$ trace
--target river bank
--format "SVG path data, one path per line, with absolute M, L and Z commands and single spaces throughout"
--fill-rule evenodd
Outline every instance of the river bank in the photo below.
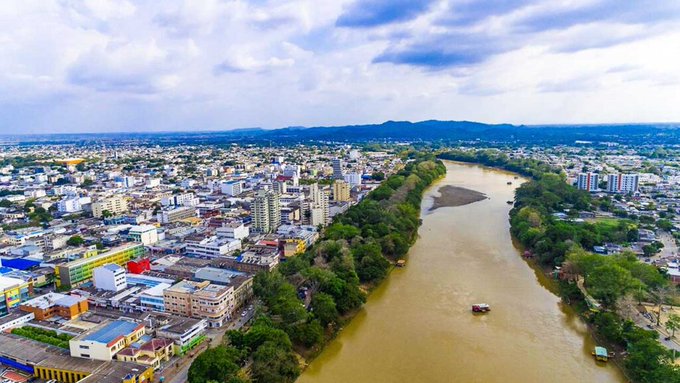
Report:
M 548 278 L 528 265 L 513 244 L 509 229 L 507 200 L 512 199 L 515 186 L 506 185 L 513 174 L 475 166 L 447 162 L 447 175 L 426 191 L 421 204 L 419 238 L 409 252 L 407 267 L 393 271 L 388 279 L 376 288 L 354 318 L 311 364 L 298 380 L 302 383 L 331 383 L 340 381 L 401 383 L 426 382 L 567 382 L 586 381 L 607 383 L 624 381 L 614 366 L 597 366 L 589 353 L 594 345 L 586 327 L 573 311 L 548 290 Z M 431 210 L 439 189 L 448 185 L 479 191 L 492 198 L 461 206 Z M 479 302 L 489 303 L 494 308 L 489 315 L 479 317 L 470 314 L 470 304 Z

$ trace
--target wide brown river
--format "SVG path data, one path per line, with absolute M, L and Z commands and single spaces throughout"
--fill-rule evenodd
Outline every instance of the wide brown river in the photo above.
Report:
M 530 267 L 521 257 L 509 234 L 508 214 L 514 190 L 522 180 L 514 180 L 512 174 L 477 166 L 448 162 L 446 177 L 426 191 L 422 206 L 423 224 L 419 231 L 420 237 L 410 251 L 407 267 L 393 271 L 383 284 L 372 293 L 363 309 L 356 317 L 307 369 L 298 380 L 299 383 L 321 383 L 350 382 L 354 383 L 477 382 L 493 383 L 536 382 L 624 382 L 622 375 L 613 365 L 597 365 L 590 354 L 594 344 L 585 327 L 574 313 L 549 290 L 550 281 Z M 458 207 L 445 207 L 429 212 L 432 199 L 443 185 L 459 186 L 486 193 L 490 199 Z M 470 313 L 471 303 L 488 302 L 493 310 L 487 315 L 477 316 Z

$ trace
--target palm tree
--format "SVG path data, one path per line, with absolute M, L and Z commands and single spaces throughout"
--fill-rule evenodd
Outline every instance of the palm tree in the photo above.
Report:
M 665 325 L 668 330 L 672 331 L 672 333 L 671 337 L 674 337 L 674 333 L 676 329 L 680 329 L 680 317 L 676 314 L 670 314 L 668 319 Z

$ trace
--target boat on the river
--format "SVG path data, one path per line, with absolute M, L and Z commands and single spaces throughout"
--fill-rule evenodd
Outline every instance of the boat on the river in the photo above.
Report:
M 490 307 L 488 304 L 484 303 L 480 303 L 476 304 L 473 304 L 472 307 L 472 312 L 475 313 L 485 313 L 490 311 Z
M 513 182 L 509 181 L 508 180 L 507 185 L 512 185 L 512 183 Z
M 591 354 L 595 357 L 596 361 L 600 361 L 607 362 L 610 356 L 606 348 L 600 346 L 596 346 Z
M 510 200 L 506 201 L 506 203 L 510 205 L 514 204 L 514 201 Z

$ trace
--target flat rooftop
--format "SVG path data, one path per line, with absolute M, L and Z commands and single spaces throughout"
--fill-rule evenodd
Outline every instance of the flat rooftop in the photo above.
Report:
M 107 323 L 102 327 L 86 335 L 81 339 L 84 340 L 107 344 L 119 337 L 127 335 L 133 332 L 137 327 L 142 325 L 137 323 L 121 320 L 116 320 Z
M 27 363 L 32 364 L 37 364 L 52 356 L 57 355 L 68 356 L 68 351 L 60 348 L 42 343 L 29 339 L 10 334 L 4 334 L 0 333 L 0 355 L 13 359 L 23 364 Z

